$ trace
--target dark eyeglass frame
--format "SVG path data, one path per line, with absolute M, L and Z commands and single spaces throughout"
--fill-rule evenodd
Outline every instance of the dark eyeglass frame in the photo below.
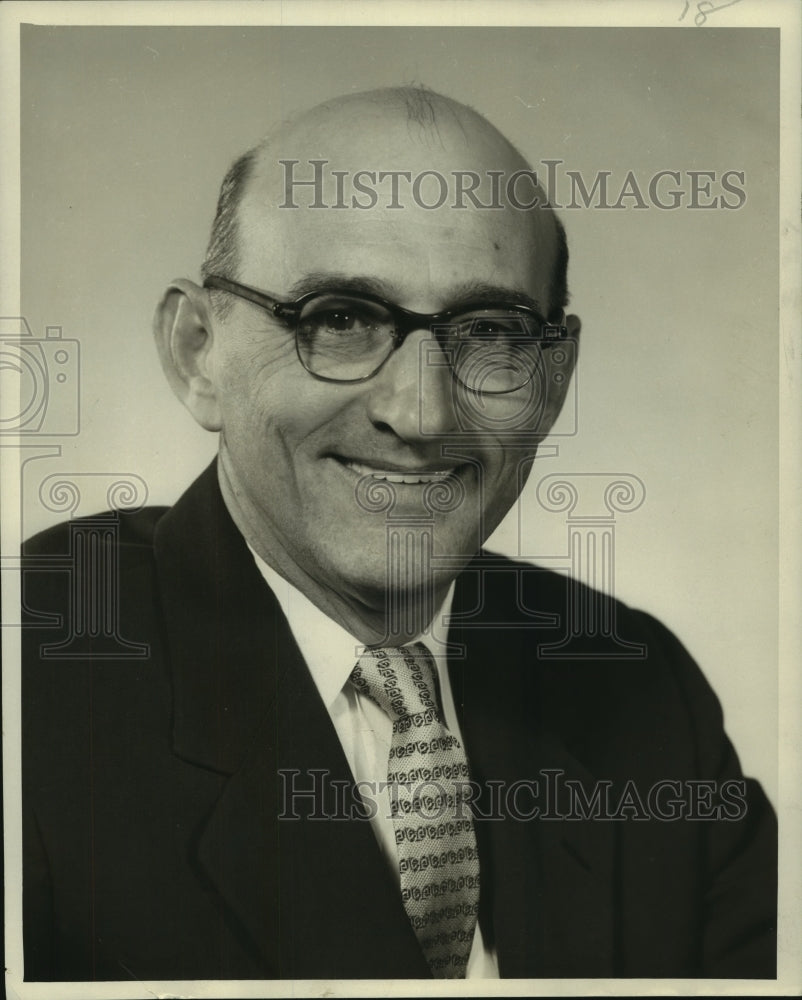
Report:
M 392 355 L 403 343 L 409 333 L 416 329 L 432 329 L 437 326 L 445 326 L 456 317 L 475 311 L 491 311 L 495 308 L 523 313 L 531 317 L 540 328 L 540 336 L 533 335 L 533 339 L 545 350 L 567 339 L 568 332 L 564 322 L 551 323 L 535 310 L 524 304 L 481 301 L 463 303 L 457 308 L 430 314 L 414 312 L 374 294 L 366 292 L 342 291 L 342 295 L 348 298 L 359 299 L 379 305 L 385 309 L 393 319 L 394 327 L 391 350 L 376 368 L 367 375 L 353 379 L 340 379 L 319 374 L 309 369 L 303 358 L 298 344 L 297 329 L 299 319 L 305 303 L 324 295 L 337 295 L 337 291 L 330 289 L 323 291 L 313 290 L 292 301 L 284 301 L 268 293 L 217 275 L 209 275 L 203 282 L 203 288 L 223 291 L 250 302 L 266 310 L 295 333 L 296 352 L 303 368 L 317 380 L 341 384 L 363 383 L 374 377 Z M 477 390 L 462 381 L 451 366 L 452 377 L 471 392 L 487 392 L 487 390 Z M 527 382 L 516 388 L 488 394 L 497 395 L 520 390 Z

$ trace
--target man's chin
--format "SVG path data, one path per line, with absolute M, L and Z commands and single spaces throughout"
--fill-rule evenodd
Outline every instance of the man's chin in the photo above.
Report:
M 348 553 L 348 558 L 330 562 L 326 578 L 331 589 L 354 606 L 363 605 L 376 611 L 441 601 L 450 583 L 477 551 L 463 547 L 444 546 L 440 552 L 437 540 L 430 531 L 422 531 L 416 526 L 398 524 L 388 531 L 382 545 L 375 549 L 361 544 Z

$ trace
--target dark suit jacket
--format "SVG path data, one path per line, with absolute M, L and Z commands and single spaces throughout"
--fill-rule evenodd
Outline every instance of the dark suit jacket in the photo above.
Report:
M 224 507 L 212 466 L 173 508 L 103 516 L 46 531 L 26 546 L 23 717 L 25 979 L 55 980 L 428 977 L 428 971 L 369 824 L 349 811 L 360 804 L 338 739 L 284 618 Z M 482 931 L 495 948 L 505 977 L 774 976 L 776 867 L 774 815 L 758 785 L 747 781 L 741 819 L 736 793 L 701 792 L 701 811 L 718 802 L 722 819 L 662 819 L 642 813 L 650 788 L 661 779 L 677 782 L 661 800 L 691 795 L 694 779 L 718 783 L 741 777 L 736 756 L 723 731 L 719 704 L 697 667 L 673 636 L 653 618 L 615 604 L 615 643 L 601 634 L 565 643 L 569 601 L 600 599 L 555 573 L 481 554 L 458 579 L 450 638 L 459 649 L 449 669 L 473 778 L 482 788 L 476 823 L 482 870 Z M 332 779 L 321 799 L 281 797 L 289 779 L 307 789 L 322 768 Z M 613 801 L 626 797 L 617 819 L 592 805 L 599 782 L 608 782 Z M 566 794 L 581 787 L 590 818 L 584 818 Z M 646 656 L 630 657 L 625 642 L 646 647 Z

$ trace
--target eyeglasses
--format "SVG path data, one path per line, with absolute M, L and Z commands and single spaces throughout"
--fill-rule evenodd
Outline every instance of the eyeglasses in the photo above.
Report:
M 568 337 L 566 325 L 550 323 L 529 306 L 504 303 L 467 303 L 457 309 L 430 314 L 412 312 L 373 294 L 314 290 L 289 303 L 261 291 L 215 275 L 205 278 L 204 287 L 224 291 L 262 307 L 294 332 L 298 358 L 306 371 L 319 380 L 340 383 L 360 383 L 374 376 L 413 329 L 429 329 L 435 336 L 456 380 L 466 388 L 479 393 L 500 394 L 514 392 L 530 382 L 542 363 L 541 350 L 553 346 Z

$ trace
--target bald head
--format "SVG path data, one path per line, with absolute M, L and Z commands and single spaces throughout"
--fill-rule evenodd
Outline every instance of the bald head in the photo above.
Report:
M 512 168 L 528 166 L 522 155 L 488 120 L 468 106 L 422 87 L 382 88 L 381 89 L 339 96 L 300 113 L 273 129 L 259 144 L 260 159 L 284 155 L 290 150 L 328 152 L 351 148 L 359 151 L 363 157 L 366 148 L 378 153 L 389 148 L 396 136 L 407 150 L 413 156 L 415 146 L 437 160 L 439 154 L 455 154 L 465 162 L 472 152 L 475 160 L 488 153 L 495 159 L 503 158 Z
M 497 218 L 495 246 L 514 238 L 512 230 L 517 227 L 537 249 L 538 260 L 548 269 L 548 287 L 543 300 L 544 313 L 559 313 L 567 302 L 567 249 L 564 232 L 522 154 L 486 119 L 468 106 L 423 88 L 406 86 L 341 96 L 302 112 L 278 126 L 233 164 L 223 182 L 202 274 L 245 280 L 248 257 L 265 252 L 258 236 L 253 238 L 251 220 L 258 219 L 262 237 L 266 225 L 272 232 L 271 246 L 281 248 L 302 228 L 310 240 L 325 238 L 369 240 L 378 226 L 393 226 L 402 209 L 422 217 L 439 213 L 444 231 L 449 228 L 449 212 L 485 209 Z M 359 215 L 360 229 L 320 225 L 322 210 L 340 220 L 347 213 Z M 284 253 L 278 253 L 272 271 L 281 265 L 288 277 L 292 268 Z M 214 305 L 225 312 L 231 301 L 221 294 Z

